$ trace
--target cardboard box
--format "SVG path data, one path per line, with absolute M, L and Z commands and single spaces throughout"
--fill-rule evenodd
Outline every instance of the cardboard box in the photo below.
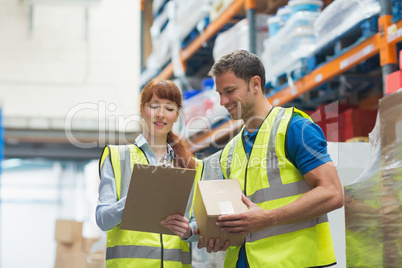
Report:
M 228 231 L 222 232 L 216 224 L 217 218 L 222 215 L 245 212 L 249 209 L 247 207 L 243 202 L 241 197 L 242 193 L 238 180 L 234 179 L 229 179 L 227 180 L 216 180 L 202 181 L 198 182 L 197 187 L 194 208 L 194 214 L 198 227 L 200 231 L 200 235 L 204 237 L 204 242 L 203 247 L 205 247 L 210 238 L 221 238 L 221 247 L 227 239 L 229 241 L 229 246 L 242 245 L 244 242 L 244 235 L 229 235 Z
M 99 262 L 95 262 L 91 261 L 93 262 L 87 262 L 86 267 L 87 268 L 104 268 L 105 266 L 105 261 Z
M 62 256 L 64 268 L 86 268 L 87 264 L 87 254 L 82 252 L 78 252 L 80 253 L 69 253 L 65 254 Z
M 83 252 L 90 253 L 91 249 L 92 246 L 100 240 L 100 238 L 89 238 L 85 237 L 84 239 L 83 237 Z
M 56 220 L 55 235 L 55 240 L 58 242 L 67 244 L 71 244 L 82 240 L 82 232 L 83 224 L 84 223 L 71 220 L 64 220 L 58 219 L 60 220 Z
M 388 146 L 395 146 L 396 143 L 402 142 L 402 90 L 398 90 L 398 91 L 384 97 L 380 100 L 379 104 L 379 108 L 381 128 L 381 148 L 383 156 L 388 155 L 386 151 Z
M 55 263 L 54 267 L 57 268 L 70 268 L 67 266 L 65 266 L 64 257 L 66 255 L 77 254 L 82 253 L 83 247 L 82 243 L 83 242 L 79 241 L 71 244 L 67 244 L 59 242 L 57 243 L 56 252 Z

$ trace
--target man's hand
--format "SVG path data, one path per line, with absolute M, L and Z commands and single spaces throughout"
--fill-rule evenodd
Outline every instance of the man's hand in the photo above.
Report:
M 221 248 L 220 243 L 220 238 L 216 238 L 215 240 L 211 238 L 211 240 L 210 238 L 206 247 L 207 252 L 210 253 L 213 251 L 216 252 L 220 251 L 224 251 L 228 248 L 229 244 L 229 241 L 225 241 L 225 242 Z M 204 237 L 200 235 L 199 239 L 197 246 L 200 250 L 203 246 Z M 199 234 L 199 230 L 197 228 L 195 231 L 194 229 L 194 234 Z
M 242 199 L 249 209 L 247 212 L 233 214 L 223 215 L 218 217 L 217 225 L 221 227 L 221 230 L 227 230 L 231 234 L 238 235 L 242 235 L 254 232 L 259 231 L 268 227 L 268 222 L 267 211 L 261 208 L 250 200 L 244 195 L 242 195 Z
M 183 216 L 179 214 L 175 214 L 169 216 L 164 220 L 161 221 L 161 225 L 168 228 L 178 236 L 183 239 L 187 239 L 192 235 L 192 231 L 190 226 L 189 224 L 189 220 Z

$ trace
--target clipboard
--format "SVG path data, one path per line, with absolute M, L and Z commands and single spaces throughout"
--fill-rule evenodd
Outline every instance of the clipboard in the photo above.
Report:
M 161 225 L 160 222 L 170 215 L 175 214 L 179 214 L 184 215 L 193 185 L 196 172 L 195 169 L 188 169 L 139 164 L 134 164 L 130 183 L 127 195 L 120 228 L 126 230 L 140 231 L 175 235 L 171 230 Z

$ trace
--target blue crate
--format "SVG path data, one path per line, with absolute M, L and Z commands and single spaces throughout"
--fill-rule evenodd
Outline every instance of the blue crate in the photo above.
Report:
M 216 122 L 211 125 L 211 129 L 216 129 L 218 127 L 231 120 L 231 116 L 229 115 L 228 115 L 224 118 L 223 118 L 217 122 Z
M 336 57 L 344 53 L 357 45 L 366 39 L 374 35 L 378 32 L 378 16 L 374 16 L 363 20 L 352 27 L 347 31 L 333 40 L 317 51 L 312 56 L 308 58 L 307 65 L 307 72 L 310 72 L 314 70 L 318 67 L 326 63 Z
M 392 4 L 392 10 L 393 16 L 392 21 L 393 23 L 397 22 L 397 21 L 402 19 L 402 0 L 391 0 Z

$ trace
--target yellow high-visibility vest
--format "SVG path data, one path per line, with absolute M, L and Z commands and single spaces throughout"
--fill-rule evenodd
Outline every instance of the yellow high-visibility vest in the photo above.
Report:
M 191 268 L 191 257 L 187 242 L 181 240 L 178 236 L 135 231 L 122 230 L 119 225 L 107 232 L 107 241 L 106 264 L 107 268 L 160 267 L 169 268 L 184 267 Z M 133 167 L 135 163 L 140 164 L 150 164 L 142 150 L 133 144 L 128 145 L 110 145 L 105 147 L 100 160 L 100 170 L 107 156 L 110 158 L 113 169 L 116 183 L 117 199 L 119 200 L 124 197 L 127 193 Z M 196 175 L 195 181 L 200 180 L 203 166 L 201 161 L 197 160 Z M 188 207 L 191 210 L 186 212 L 186 216 L 191 215 L 192 203 L 193 198 L 191 196 Z
M 242 137 L 244 129 L 228 143 L 222 152 L 220 163 L 225 179 L 238 179 L 245 195 L 253 202 L 265 210 L 273 209 L 284 206 L 294 201 L 312 189 L 298 169 L 286 157 L 286 141 L 287 131 L 294 112 L 301 114 L 305 118 L 312 120 L 307 114 L 294 108 L 282 108 L 274 107 L 260 127 L 249 157 L 246 153 Z M 250 267 L 273 267 L 277 268 L 308 267 L 324 267 L 336 263 L 333 245 L 327 216 L 326 214 L 314 219 L 297 223 L 270 227 L 261 231 L 247 234 L 245 240 L 245 251 Z M 241 246 L 227 248 L 225 260 L 225 267 L 235 267 Z

